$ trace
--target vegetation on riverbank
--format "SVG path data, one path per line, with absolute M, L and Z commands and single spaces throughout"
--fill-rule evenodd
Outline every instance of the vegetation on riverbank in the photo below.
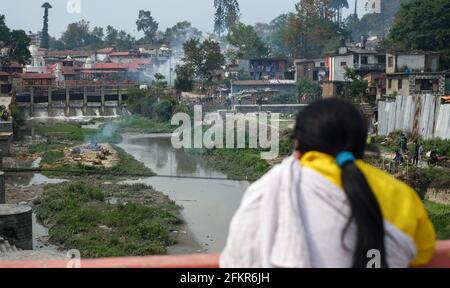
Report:
M 429 201 L 425 201 L 425 205 L 431 219 L 436 230 L 438 240 L 439 239 L 450 239 L 450 205 L 441 204 L 435 203 Z
M 178 207 L 165 196 L 149 187 L 142 185 L 104 185 L 96 183 L 76 182 L 48 186 L 41 198 L 35 201 L 37 217 L 45 226 L 49 227 L 49 242 L 65 249 L 79 249 L 82 257 L 140 256 L 166 253 L 166 247 L 174 244 L 174 239 L 169 232 L 178 229 L 182 222 Z M 107 200 L 116 199 L 117 204 L 113 203 Z
M 224 173 L 230 178 L 242 179 L 243 180 L 255 181 L 267 172 L 270 168 L 269 163 L 265 160 L 261 159 L 261 151 L 257 149 L 215 149 L 213 150 L 207 150 L 202 154 L 205 158 L 211 167 Z
M 116 124 L 119 129 L 126 132 L 147 133 L 147 134 L 156 133 L 171 133 L 177 128 L 173 126 L 172 127 L 169 121 L 162 122 L 158 120 L 153 119 L 138 115 L 131 116 L 124 116 L 117 120 Z

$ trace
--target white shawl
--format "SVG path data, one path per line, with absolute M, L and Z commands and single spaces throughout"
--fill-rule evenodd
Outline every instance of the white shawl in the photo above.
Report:
M 293 268 L 326 267 L 351 267 L 355 234 L 355 228 L 352 224 L 345 237 L 346 250 L 342 244 L 342 232 L 349 216 L 349 207 L 345 194 L 342 190 L 315 171 L 301 166 L 296 158 L 290 157 L 281 164 L 275 167 L 258 181 L 250 186 L 243 199 L 240 207 L 232 221 L 228 241 L 221 257 L 220 264 L 222 268 L 270 268 L 274 267 Z M 407 267 L 416 254 L 415 246 L 411 238 L 385 221 L 386 237 L 387 260 L 390 267 Z

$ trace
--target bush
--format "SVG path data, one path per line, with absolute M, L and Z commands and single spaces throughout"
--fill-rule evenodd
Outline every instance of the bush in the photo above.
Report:
M 171 119 L 172 113 L 173 105 L 172 101 L 168 100 L 162 100 L 155 105 L 154 110 L 156 116 L 159 120 L 164 121 L 168 121 Z

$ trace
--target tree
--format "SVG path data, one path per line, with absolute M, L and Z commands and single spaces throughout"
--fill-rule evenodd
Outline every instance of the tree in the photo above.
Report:
M 48 10 L 52 8 L 52 6 L 47 2 L 46 2 L 40 7 L 44 8 L 45 12 L 44 10 L 43 25 L 41 43 L 40 47 L 45 49 L 49 49 L 49 41 L 48 24 L 48 15 L 49 17 Z
M 88 45 L 89 43 L 90 23 L 82 19 L 81 21 L 74 23 L 69 24 L 66 31 L 62 33 L 61 39 L 64 43 L 66 49 L 71 49 L 80 48 Z
M 175 70 L 176 75 L 175 86 L 176 89 L 178 94 L 182 92 L 188 92 L 192 91 L 193 87 L 193 79 L 194 71 L 187 65 L 178 65 Z
M 342 12 L 343 8 L 349 8 L 349 5 L 347 0 L 330 0 L 329 3 L 329 7 L 333 10 L 334 14 L 334 21 L 339 25 L 341 25 L 342 21 Z
M 60 51 L 65 50 L 65 46 L 64 42 L 60 40 L 55 38 L 56 37 L 50 37 L 50 43 L 49 41 L 50 50 L 58 50 Z
M 257 34 L 253 26 L 240 23 L 230 28 L 229 34 L 227 36 L 227 41 L 234 47 L 229 52 L 229 54 L 233 60 L 242 58 L 246 59 L 262 57 L 268 57 L 268 49 L 266 45 Z
M 5 16 L 0 14 L 0 66 L 7 66 L 12 61 L 16 61 L 23 65 L 29 63 L 31 56 L 28 47 L 30 44 L 30 40 L 26 34 L 24 30 L 15 30 L 11 31 L 7 26 L 5 22 Z
M 132 48 L 135 42 L 135 39 L 129 34 L 125 32 L 127 31 L 121 30 L 120 31 L 109 25 L 108 25 L 106 29 L 106 35 L 104 38 L 104 46 L 109 47 L 115 47 L 120 50 L 128 50 Z
M 152 16 L 150 11 L 139 10 L 139 17 L 136 23 L 138 31 L 143 31 L 145 35 L 145 40 L 149 41 L 154 44 L 156 34 L 158 30 L 159 24 Z
M 28 47 L 30 44 L 30 40 L 25 31 L 21 30 L 13 30 L 11 33 L 11 41 L 9 47 L 8 58 L 9 56 L 10 61 L 16 61 L 20 64 L 24 65 L 30 63 L 31 54 L 30 53 Z
M 449 46 L 450 40 L 450 2 L 447 0 L 431 0 L 427 1 L 411 0 L 402 4 L 390 33 L 389 36 L 393 43 L 407 49 L 435 50 L 441 52 L 443 56 L 443 62 L 444 66 L 450 67 L 450 50 Z
M 183 59 L 184 64 L 186 69 L 193 72 L 193 78 L 197 77 L 202 81 L 210 81 L 214 75 L 216 70 L 220 69 L 224 63 L 225 59 L 221 52 L 219 43 L 210 39 L 207 39 L 202 42 L 198 39 L 191 39 L 184 44 L 183 48 L 185 55 Z
M 299 80 L 298 81 L 296 85 L 297 87 L 297 94 L 302 103 L 310 103 L 321 98 L 321 88 L 319 84 L 314 82 L 309 81 L 303 78 Z
M 279 16 L 270 22 L 271 32 L 268 42 L 269 42 L 270 51 L 272 55 L 270 56 L 283 56 L 288 55 L 288 50 L 285 45 L 284 38 L 287 32 L 286 32 L 290 17 L 293 17 L 293 13 L 288 14 L 283 14 Z
M 343 31 L 337 24 L 332 22 L 332 14 L 328 6 L 328 0 L 301 0 L 296 5 L 296 13 L 289 18 L 287 26 L 284 32 L 284 41 L 287 50 L 292 58 L 310 58 L 321 57 L 325 51 L 334 50 L 338 47 L 339 38 Z
M 214 18 L 214 32 L 220 37 L 222 33 L 226 31 L 239 22 L 240 14 L 239 16 L 240 11 L 239 4 L 237 0 L 214 0 L 214 7 L 216 10 Z
M 170 45 L 174 47 L 179 46 L 183 44 L 188 40 L 192 38 L 202 38 L 202 32 L 196 28 L 192 27 L 190 22 L 186 21 L 182 21 L 184 22 L 179 22 L 171 28 L 167 28 L 164 34 L 163 38 L 163 42 Z
M 347 68 L 345 74 L 345 80 L 347 81 L 344 88 L 345 97 L 349 98 L 355 101 L 363 103 L 369 100 L 368 97 L 368 81 L 362 79 L 354 70 Z

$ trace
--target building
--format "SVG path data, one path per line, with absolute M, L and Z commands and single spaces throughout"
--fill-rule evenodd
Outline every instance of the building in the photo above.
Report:
M 272 58 L 258 58 L 256 59 L 248 59 L 250 60 L 243 59 L 239 60 L 239 70 L 248 73 L 253 80 L 284 80 L 289 78 L 288 64 L 286 59 Z
M 299 59 L 294 61 L 295 71 L 295 82 L 301 79 L 305 79 L 311 82 L 321 82 L 327 79 L 329 71 L 325 64 L 325 59 Z
M 406 96 L 418 94 L 429 94 L 444 95 L 446 91 L 446 74 L 440 70 L 440 55 L 435 52 L 414 51 L 398 52 L 387 52 L 386 75 L 386 94 L 391 96 L 395 95 Z
M 371 88 L 371 95 L 379 97 L 384 93 L 384 85 L 378 83 L 383 75 L 386 68 L 386 56 L 385 52 L 366 48 L 367 41 L 363 38 L 359 47 L 346 47 L 345 43 L 342 39 L 338 53 L 332 53 L 326 54 L 325 65 L 329 72 L 322 84 L 323 92 L 323 97 L 335 97 L 342 96 L 344 91 L 344 84 L 348 81 L 345 76 L 347 69 L 350 69 L 356 71 L 358 75 L 369 80 Z
M 326 66 L 329 70 L 328 81 L 339 81 L 344 82 L 346 81 L 345 77 L 346 69 L 353 69 L 362 77 L 371 72 L 381 72 L 385 70 L 386 60 L 386 56 L 385 52 L 366 49 L 364 46 L 360 48 L 357 47 L 353 48 L 341 47 L 338 53 L 326 54 Z
M 81 51 L 71 50 L 65 50 L 61 51 L 46 51 L 44 58 L 46 64 L 53 64 L 61 62 L 68 57 L 72 58 L 75 62 L 84 63 L 86 62 L 88 58 L 92 58 L 95 57 L 95 51 L 79 50 Z
M 365 80 L 368 82 L 369 90 L 369 96 L 374 99 L 379 99 L 386 94 L 386 74 L 383 72 L 370 72 L 363 77 L 363 80 Z
M 45 58 L 47 51 L 46 49 L 42 49 L 35 45 L 31 45 L 29 48 L 30 53 L 32 58 L 31 59 L 31 63 L 25 67 L 26 71 L 26 73 L 46 73 L 48 72 L 47 65 Z
M 0 71 L 0 96 L 2 96 L 9 95 L 12 89 L 11 80 L 11 76 L 10 74 L 6 72 Z
M 52 74 L 48 73 L 27 73 L 22 75 L 22 85 L 25 86 L 55 86 L 55 81 L 56 77 Z
M 367 0 L 366 5 L 366 11 L 370 14 L 374 14 L 372 13 L 378 14 L 382 13 L 382 1 L 380 0 Z

